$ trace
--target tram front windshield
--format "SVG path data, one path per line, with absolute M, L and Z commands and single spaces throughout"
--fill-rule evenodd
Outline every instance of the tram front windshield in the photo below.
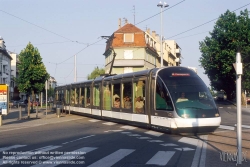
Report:
M 186 68 L 177 67 L 175 68 L 169 68 L 163 69 L 159 71 L 158 76 L 162 79 L 166 86 L 172 98 L 173 103 L 174 103 L 177 114 L 181 117 L 186 118 L 207 118 L 219 116 L 217 108 L 212 96 L 208 89 L 202 80 L 198 76 L 195 72 Z

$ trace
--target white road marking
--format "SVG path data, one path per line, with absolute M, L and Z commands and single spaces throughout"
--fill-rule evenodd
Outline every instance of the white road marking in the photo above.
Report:
M 88 121 L 92 122 L 99 122 L 101 120 L 92 119 Z
M 166 146 L 179 146 L 177 144 L 169 143 L 164 143 L 166 144 L 161 144 L 159 145 Z
M 206 135 L 202 137 L 204 141 L 205 140 L 204 142 L 203 140 L 203 146 L 201 155 L 200 159 L 200 163 L 199 167 L 205 167 L 206 157 L 207 141 L 206 143 L 207 139 L 207 135 Z
M 161 140 L 147 140 L 150 142 L 164 142 Z
M 114 125 L 118 123 L 110 122 L 106 122 L 108 123 L 104 123 L 102 124 L 109 125 Z
M 138 134 L 128 134 L 128 136 L 133 136 L 137 137 L 138 136 L 142 136 Z
M 235 130 L 235 127 L 231 126 L 221 125 L 218 127 L 221 129 L 234 130 Z
M 194 150 L 194 149 L 186 147 L 182 147 L 184 148 L 175 148 L 176 150 L 183 151 L 190 151 Z
M 136 137 L 139 139 L 152 139 L 149 137 Z
M 175 153 L 175 151 L 158 151 L 146 164 L 156 165 L 165 166 Z
M 26 146 L 27 145 L 15 145 L 11 146 L 5 147 L 0 148 L 0 152 L 1 152 L 13 149 Z
M 144 132 L 147 134 L 159 137 L 160 136 L 164 134 L 164 133 L 157 132 L 155 131 L 146 131 L 148 132 Z
M 192 163 L 191 167 L 198 167 L 200 156 L 200 155 L 202 148 L 202 143 L 204 143 L 200 140 L 198 140 L 197 146 L 194 157 Z
M 120 133 L 127 134 L 132 133 L 130 132 L 122 132 Z
M 52 160 L 49 160 L 41 163 L 44 163 L 42 164 L 33 165 L 32 167 L 53 167 L 61 164 L 60 163 L 60 162 L 69 161 L 76 158 L 81 155 L 83 155 L 96 149 L 98 148 L 92 147 L 84 147 L 79 149 L 78 149 L 71 152 L 67 152 L 67 153 L 60 156 L 55 157 L 54 156 Z
M 201 140 L 198 140 L 198 142 L 197 146 L 193 160 L 191 167 L 205 167 L 206 155 L 207 141 L 206 143 L 207 137 L 207 135 L 203 135 L 205 136 L 200 136 Z
M 95 136 L 96 135 L 89 135 L 91 136 L 87 136 L 73 140 L 68 142 L 63 143 L 61 144 L 65 144 L 77 141 L 83 139 Z
M 14 161 L 16 161 L 22 159 L 31 159 L 26 157 L 31 157 L 33 155 L 38 154 L 42 154 L 40 153 L 48 151 L 58 148 L 62 146 L 47 146 L 45 147 L 44 147 L 37 149 L 29 151 L 25 151 L 25 153 L 21 152 L 16 154 L 12 156 L 7 157 L 10 159 L 8 160 L 4 160 L 6 162 L 3 164 L 3 160 L 4 159 L 0 159 L 0 165 L 3 165 L 7 163 L 11 163 L 10 164 Z
M 121 128 L 132 130 L 137 128 L 138 127 L 128 126 L 122 126 Z
M 88 166 L 89 167 L 109 167 L 113 165 L 117 162 L 121 160 L 121 159 L 135 151 L 136 150 L 130 149 L 120 149 L 115 152 L 103 158 Z
M 241 127 L 246 128 L 250 128 L 250 126 L 246 125 L 242 125 Z M 235 128 L 237 125 L 238 124 L 235 124 Z
M 196 147 L 198 140 L 197 139 L 185 137 L 183 137 L 177 142 L 187 143 L 188 144 L 195 145 Z

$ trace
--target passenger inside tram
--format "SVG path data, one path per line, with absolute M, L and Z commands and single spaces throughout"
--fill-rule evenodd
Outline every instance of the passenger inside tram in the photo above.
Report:
M 114 108 L 120 108 L 120 98 L 116 97 L 118 98 L 115 98 L 114 104 Z
M 130 98 L 127 96 L 123 99 L 125 100 L 124 104 L 126 109 L 130 109 L 132 105 L 131 102 Z
M 187 101 L 189 100 L 185 97 L 185 93 L 183 91 L 181 94 L 181 97 L 178 98 L 176 102 L 178 103 L 179 102 Z
M 136 113 L 143 113 L 143 110 L 144 104 L 141 97 L 140 96 L 138 97 L 137 98 L 135 105 L 135 109 Z

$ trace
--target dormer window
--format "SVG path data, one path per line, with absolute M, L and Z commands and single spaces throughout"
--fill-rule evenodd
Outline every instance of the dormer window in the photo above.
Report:
M 134 42 L 134 34 L 132 33 L 128 33 L 124 34 L 124 42 L 126 43 L 130 43 Z

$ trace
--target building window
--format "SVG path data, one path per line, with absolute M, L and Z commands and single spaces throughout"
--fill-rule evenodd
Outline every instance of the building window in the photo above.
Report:
M 134 42 L 134 34 L 130 33 L 131 34 L 124 34 L 124 42 Z
M 124 59 L 133 59 L 133 50 L 124 50 Z

